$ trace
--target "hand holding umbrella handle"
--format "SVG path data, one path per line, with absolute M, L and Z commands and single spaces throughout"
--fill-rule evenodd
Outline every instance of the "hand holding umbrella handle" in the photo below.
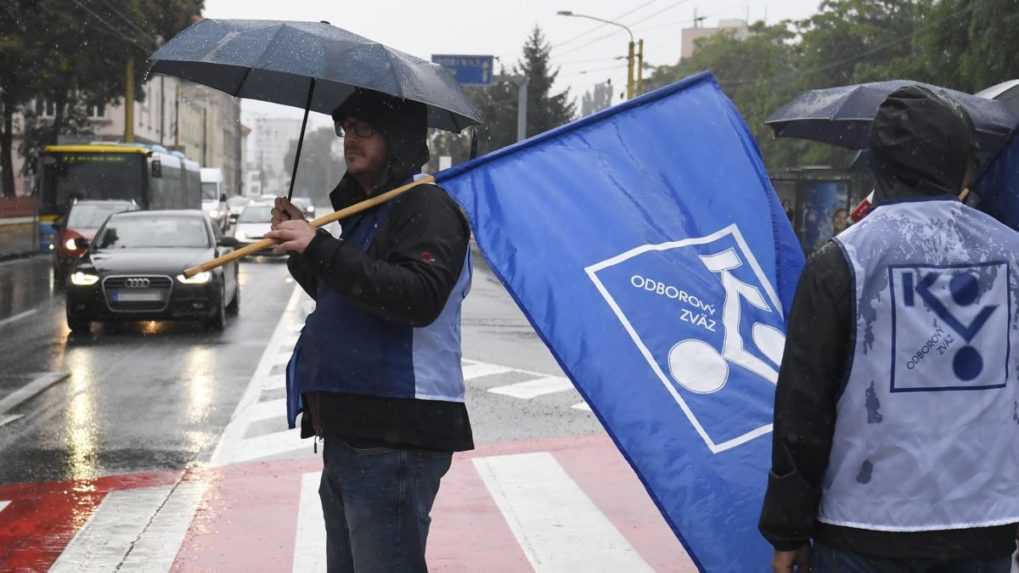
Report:
M 330 214 L 319 217 L 310 222 L 311 226 L 317 228 L 348 217 L 386 202 L 422 184 L 434 183 L 434 176 L 426 176 L 409 183 Z M 211 270 L 230 262 L 273 246 L 277 243 L 271 239 L 263 239 L 252 244 L 196 266 L 186 269 L 183 273 L 185 277 L 190 278 L 199 273 Z

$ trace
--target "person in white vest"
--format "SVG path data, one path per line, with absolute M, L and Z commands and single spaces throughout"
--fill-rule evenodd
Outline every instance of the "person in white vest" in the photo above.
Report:
M 789 319 L 786 345 L 776 393 L 772 465 L 759 530 L 774 547 L 774 571 L 916 573 L 1008 573 L 1015 548 L 1019 501 L 1019 235 L 995 219 L 959 202 L 974 144 L 972 123 L 960 107 L 921 86 L 910 86 L 894 92 L 883 102 L 871 128 L 870 147 L 876 184 L 876 207 L 866 218 L 836 236 L 810 257 L 801 277 Z

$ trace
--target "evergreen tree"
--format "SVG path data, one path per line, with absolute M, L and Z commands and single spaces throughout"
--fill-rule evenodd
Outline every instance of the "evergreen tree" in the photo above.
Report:
M 550 47 L 539 27 L 536 25 L 523 48 L 524 59 L 516 66 L 516 74 L 526 76 L 529 81 L 527 89 L 528 95 L 527 132 L 528 136 L 544 132 L 569 122 L 575 115 L 575 103 L 570 99 L 568 88 L 552 96 L 551 89 L 560 70 L 549 70 Z
M 494 83 L 486 88 L 472 92 L 472 98 L 481 115 L 483 124 L 478 130 L 478 153 L 483 154 L 516 142 L 518 89 L 514 78 L 528 77 L 527 96 L 527 136 L 535 135 L 569 122 L 575 115 L 575 103 L 571 100 L 568 89 L 555 94 L 551 93 L 552 87 L 559 72 L 549 68 L 549 45 L 539 27 L 535 27 L 523 47 L 523 58 L 514 66 L 512 75 L 507 75 L 505 68 L 501 69 Z

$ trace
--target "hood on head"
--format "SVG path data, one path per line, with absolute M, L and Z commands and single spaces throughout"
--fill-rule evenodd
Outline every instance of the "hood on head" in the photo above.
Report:
M 421 103 L 392 96 L 379 92 L 358 88 L 338 107 L 332 113 L 333 122 L 340 122 L 349 117 L 354 117 L 371 125 L 381 134 L 386 143 L 387 155 L 386 171 L 380 182 L 382 188 L 390 187 L 416 173 L 429 160 L 429 152 L 427 146 L 427 107 Z
M 973 153 L 973 131 L 971 119 L 959 105 L 922 86 L 915 85 L 901 88 L 889 95 L 881 105 L 872 123 L 869 148 L 872 168 L 877 182 L 876 203 L 882 203 L 914 197 L 945 195 L 958 195 L 963 188 Z

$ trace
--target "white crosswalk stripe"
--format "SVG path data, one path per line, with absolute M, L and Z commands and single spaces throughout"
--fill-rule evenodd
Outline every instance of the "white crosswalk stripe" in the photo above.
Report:
M 570 477 L 550 453 L 541 452 L 474 459 L 474 464 L 517 540 L 536 572 L 601 571 L 652 572 L 651 568 L 609 520 Z
M 207 489 L 206 482 L 189 482 L 181 484 L 172 491 L 144 531 L 134 543 L 118 571 L 122 572 L 135 571 L 143 572 L 170 571 L 199 505 Z
M 520 399 L 532 399 L 539 396 L 567 391 L 573 389 L 573 385 L 567 378 L 559 377 L 546 377 L 488 389 L 489 392 L 508 396 Z
M 287 401 L 282 397 L 285 389 L 285 368 L 291 352 L 300 334 L 305 318 L 314 308 L 314 302 L 296 286 L 287 307 L 262 355 L 249 385 L 238 405 L 210 461 L 215 466 L 293 454 L 307 455 L 311 449 L 308 443 L 299 439 L 299 430 L 279 430 L 285 415 Z M 575 391 L 570 381 L 564 377 L 465 358 L 463 362 L 463 378 L 468 384 L 486 386 L 485 390 L 490 393 L 514 399 L 528 400 Z M 586 404 L 581 403 L 571 407 L 574 412 L 591 412 Z M 504 379 L 509 384 L 499 384 Z
M 321 477 L 321 472 L 313 472 L 302 475 L 296 537 L 294 551 L 293 573 L 314 573 L 326 571 L 326 536 L 323 513 L 318 491 L 319 484 Z
M 464 361 L 463 372 L 464 379 L 467 380 L 511 372 L 514 370 L 508 367 L 485 363 L 470 361 Z
M 172 486 L 114 491 L 104 498 L 84 527 L 80 529 L 50 570 L 51 573 L 107 572 L 116 570 L 131 549 L 132 545 L 142 534 L 151 517 L 155 515 L 170 493 Z

